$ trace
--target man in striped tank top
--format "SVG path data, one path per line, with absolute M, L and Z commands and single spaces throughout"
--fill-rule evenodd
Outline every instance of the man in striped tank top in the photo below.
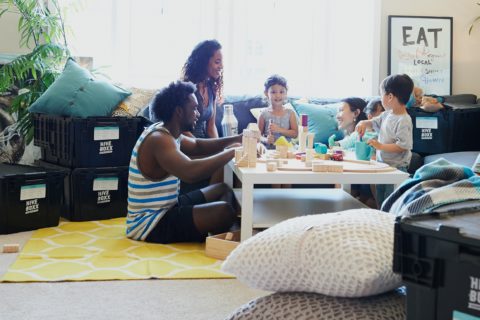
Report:
M 192 241 L 203 241 L 209 232 L 215 234 L 225 232 L 231 228 L 237 215 L 238 207 L 231 190 L 225 183 L 219 183 L 179 196 L 179 179 L 192 183 L 210 176 L 234 157 L 233 147 L 241 143 L 241 135 L 214 139 L 198 139 L 185 136 L 180 133 L 192 130 L 199 116 L 197 99 L 194 94 L 196 86 L 189 82 L 176 81 L 159 91 L 152 102 L 151 111 L 156 118 L 164 122 L 155 123 L 145 130 L 139 138 L 132 152 L 129 171 L 128 192 L 127 237 L 148 242 L 165 243 Z

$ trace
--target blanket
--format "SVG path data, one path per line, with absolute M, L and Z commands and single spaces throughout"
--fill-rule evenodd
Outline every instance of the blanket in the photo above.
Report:
M 381 208 L 383 211 L 390 212 L 403 217 L 419 215 L 433 212 L 443 206 L 457 203 L 464 202 L 463 209 L 474 208 L 478 208 L 480 204 L 480 176 L 476 176 L 470 168 L 452 163 L 442 158 L 437 160 L 418 169 L 413 177 L 407 180 L 403 183 L 386 199 Z

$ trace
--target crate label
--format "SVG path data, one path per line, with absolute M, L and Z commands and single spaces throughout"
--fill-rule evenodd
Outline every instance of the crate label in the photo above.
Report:
M 421 140 L 432 140 L 433 138 L 433 136 L 432 129 L 431 129 L 423 128 L 425 129 L 421 129 Z
M 480 320 L 480 318 L 475 316 L 470 315 L 465 313 L 454 310 L 452 320 Z
M 100 127 L 94 127 L 94 141 L 107 140 L 118 140 L 119 138 L 119 127 L 117 126 L 102 127 L 104 126 Z
M 108 154 L 113 153 L 113 148 L 112 141 L 101 141 L 99 144 L 99 154 Z
M 101 190 L 103 191 L 98 191 L 97 196 L 97 204 L 108 203 L 110 202 L 110 194 L 109 190 Z
M 470 286 L 469 299 L 468 308 L 471 309 L 475 310 L 480 311 L 480 278 L 470 276 Z
M 39 212 L 39 206 L 38 199 L 33 199 L 31 200 L 27 200 L 25 204 L 25 214 L 30 214 L 34 213 Z
M 22 201 L 34 199 L 38 199 L 45 198 L 46 196 L 46 184 L 37 184 L 35 185 L 31 185 L 21 186 L 20 195 L 20 201 Z
M 434 129 L 438 129 L 438 119 L 435 117 L 416 117 L 416 128 L 423 128 Z
M 105 177 L 101 178 L 98 178 L 94 179 L 93 184 L 93 191 L 112 190 L 118 190 L 118 177 Z

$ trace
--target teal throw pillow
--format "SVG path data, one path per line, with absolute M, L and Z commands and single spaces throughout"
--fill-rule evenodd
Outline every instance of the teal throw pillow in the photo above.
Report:
M 48 89 L 29 107 L 29 111 L 33 113 L 42 113 L 47 114 L 77 117 L 100 116 L 110 116 L 112 112 L 120 102 L 130 95 L 131 93 L 104 80 L 97 79 L 87 70 L 79 66 L 73 59 L 69 59 L 62 73 Z
M 292 104 L 298 115 L 305 114 L 308 116 L 308 122 L 309 132 L 315 133 L 314 142 L 320 142 L 328 145 L 328 138 L 333 134 L 337 135 L 335 140 L 339 140 L 343 138 L 343 133 L 338 130 L 338 125 L 336 119 L 336 114 L 341 103 L 328 104 L 322 105 L 310 103 L 293 101 Z

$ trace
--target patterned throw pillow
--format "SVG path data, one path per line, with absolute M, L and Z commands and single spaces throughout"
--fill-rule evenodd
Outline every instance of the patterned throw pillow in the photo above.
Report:
M 131 93 L 104 80 L 95 78 L 88 70 L 83 68 L 76 63 L 73 59 L 69 59 L 66 64 L 63 72 L 47 90 L 29 107 L 29 111 L 33 113 L 43 113 L 47 114 L 77 117 L 102 116 L 110 116 L 115 107 Z
M 403 320 L 406 318 L 405 305 L 405 295 L 398 291 L 392 291 L 388 293 L 371 297 L 354 299 L 348 298 L 339 298 L 326 296 L 313 293 L 276 293 L 253 300 L 242 306 L 228 316 L 225 320 L 258 320 L 267 319 L 288 320 L 292 319 L 301 320 L 319 319 L 344 320 L 368 319 L 371 320 Z
M 132 94 L 127 98 L 120 103 L 116 108 L 113 115 L 118 114 L 123 116 L 126 111 L 127 115 L 134 116 L 138 115 L 138 113 L 150 103 L 157 91 L 156 89 L 146 89 L 134 87 L 126 87 Z
M 286 220 L 243 242 L 227 257 L 222 266 L 223 271 L 233 274 L 241 281 L 255 288 L 269 291 L 292 292 L 311 292 L 340 297 L 363 297 L 382 293 L 400 286 L 400 276 L 392 273 L 394 219 L 395 215 L 372 209 L 354 209 L 340 212 L 305 216 Z

